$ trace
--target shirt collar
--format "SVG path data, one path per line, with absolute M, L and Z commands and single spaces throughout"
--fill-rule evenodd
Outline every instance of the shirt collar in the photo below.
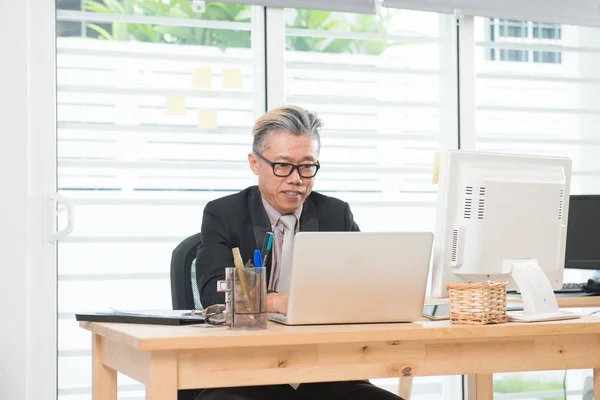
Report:
M 271 204 L 267 202 L 261 194 L 261 199 L 264 207 L 269 219 L 272 229 L 274 230 L 278 222 L 282 215 L 282 214 L 277 211 Z M 303 205 L 301 205 L 298 209 L 294 211 L 293 215 L 295 215 L 298 221 L 296 225 L 296 232 L 299 228 L 299 224 L 301 213 L 302 213 Z

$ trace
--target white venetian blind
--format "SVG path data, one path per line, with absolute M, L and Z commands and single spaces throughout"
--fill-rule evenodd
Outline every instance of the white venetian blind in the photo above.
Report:
M 171 252 L 180 240 L 200 230 L 203 207 L 207 201 L 238 190 L 255 182 L 244 161 L 251 145 L 250 130 L 256 115 L 264 112 L 263 47 L 252 43 L 263 36 L 263 26 L 250 6 L 210 3 L 203 14 L 197 14 L 191 9 L 162 6 L 155 2 L 138 2 L 141 8 L 109 7 L 113 2 L 87 4 L 89 9 L 59 10 L 57 15 L 59 36 L 57 40 L 58 186 L 60 193 L 74 201 L 76 212 L 75 231 L 58 247 L 58 387 L 60 400 L 89 399 L 91 382 L 90 336 L 74 321 L 74 313 L 110 309 L 167 309 L 171 307 L 169 271 Z M 124 376 L 119 377 L 120 398 L 143 398 L 143 386 Z
M 322 145 L 320 158 L 321 166 L 314 189 L 349 202 L 356 221 L 363 231 L 434 231 L 437 186 L 432 184 L 434 154 L 441 148 L 456 147 L 458 137 L 455 27 L 451 16 L 427 12 L 405 11 L 381 8 L 375 16 L 325 12 L 297 9 L 286 9 L 286 101 L 318 111 L 325 124 L 321 133 Z M 428 377 L 415 379 L 411 395 L 416 399 L 442 398 L 451 399 L 461 394 L 457 377 Z M 374 384 L 392 391 L 397 390 L 397 379 L 374 379 Z
M 331 0 L 327 1 L 317 0 L 237 0 L 233 1 L 225 0 L 224 2 L 258 5 L 269 7 L 274 7 L 278 8 L 289 7 L 324 10 L 328 11 L 349 12 L 368 14 L 374 14 L 376 9 L 376 4 L 377 0 Z
M 308 10 L 288 9 L 286 13 L 287 32 L 286 100 L 318 111 L 325 123 L 322 133 L 321 167 L 315 189 L 350 202 L 355 218 L 362 230 L 433 230 L 437 186 L 432 185 L 434 153 L 442 147 L 455 147 L 457 142 L 456 69 L 453 61 L 455 46 L 452 17 L 440 14 L 382 8 L 376 16 L 321 12 L 311 18 Z
M 476 107 L 477 147 L 481 149 L 508 152 L 520 152 L 571 157 L 573 161 L 572 193 L 600 193 L 600 103 L 600 29 L 576 26 L 496 19 L 480 18 L 475 20 L 477 45 L 476 60 Z

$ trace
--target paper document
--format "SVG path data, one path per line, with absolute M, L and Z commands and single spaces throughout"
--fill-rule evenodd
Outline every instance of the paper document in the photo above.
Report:
M 110 308 L 112 311 L 105 313 L 110 314 L 120 314 L 144 316 L 174 317 L 190 317 L 201 318 L 202 316 L 202 310 L 144 310 L 126 311 L 115 309 L 111 307 Z
M 212 70 L 209 68 L 197 68 L 192 71 L 192 84 L 193 88 L 200 89 L 210 89 L 212 86 Z
M 243 86 L 243 75 L 241 69 L 223 69 L 222 74 L 223 72 L 223 84 L 224 88 L 229 89 L 241 89 Z
M 197 122 L 198 128 L 203 129 L 215 129 L 218 127 L 217 116 L 217 109 L 198 109 L 197 114 Z
M 432 179 L 432 184 L 438 184 L 439 182 L 440 159 L 440 153 L 436 152 L 434 156 L 433 174 Z
M 187 113 L 186 104 L 186 98 L 183 96 L 172 95 L 166 97 L 165 102 L 166 115 L 184 115 Z

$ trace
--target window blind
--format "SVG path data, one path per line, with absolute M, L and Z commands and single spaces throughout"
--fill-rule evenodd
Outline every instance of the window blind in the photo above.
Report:
M 397 230 L 399 225 L 404 229 L 434 229 L 436 188 L 431 181 L 435 151 L 455 140 L 457 133 L 456 74 L 453 63 L 448 63 L 446 57 L 451 58 L 456 44 L 453 39 L 451 17 L 433 13 L 388 9 L 373 17 L 358 19 L 349 14 L 332 16 L 321 23 L 324 28 L 309 29 L 295 21 L 303 16 L 299 10 L 287 9 L 286 101 L 318 111 L 324 122 L 320 160 L 323 166 L 315 183 L 315 190 L 349 201 L 362 230 Z
M 431 11 L 452 14 L 457 10 L 466 15 L 500 18 L 518 20 L 526 20 L 550 23 L 560 23 L 590 26 L 600 26 L 600 11 L 597 0 L 572 0 L 568 1 L 560 0 L 504 0 L 500 1 L 496 0 L 383 0 L 383 5 L 387 7 Z
M 528 21 L 512 21 L 484 18 L 475 18 L 476 44 L 476 106 L 477 148 L 485 150 L 570 157 L 573 161 L 572 185 L 571 192 L 575 194 L 587 194 L 600 193 L 600 136 L 597 129 L 600 123 L 600 29 L 588 27 L 560 24 L 539 24 Z
M 264 112 L 264 89 L 259 71 L 264 59 L 250 39 L 265 26 L 256 20 L 222 20 L 188 16 L 172 17 L 148 12 L 121 16 L 104 12 L 58 10 L 58 27 L 74 36 L 57 38 L 58 190 L 75 204 L 78 222 L 71 236 L 59 245 L 58 295 L 59 399 L 66 400 L 89 394 L 91 371 L 89 337 L 74 322 L 74 312 L 108 309 L 158 309 L 170 307 L 169 257 L 176 244 L 186 236 L 199 232 L 205 202 L 237 191 L 256 182 L 245 161 L 252 144 L 251 128 L 257 114 Z M 301 29 L 301 22 L 324 14 L 287 8 L 289 51 L 279 55 L 288 60 L 286 69 L 287 101 L 319 112 L 327 125 L 323 132 L 323 168 L 318 175 L 316 190 L 349 201 L 363 230 L 394 230 L 401 224 L 405 230 L 433 228 L 435 188 L 431 183 L 433 154 L 447 138 L 456 137 L 456 89 L 452 64 L 443 61 L 453 53 L 450 19 L 433 13 L 402 12 L 383 23 L 374 14 L 335 14 L 330 17 L 344 19 L 330 28 Z M 119 379 L 119 390 L 124 396 L 144 389 L 130 378 Z M 250 7 L 225 3 L 243 17 Z M 216 37 L 220 40 L 200 44 L 190 41 Z M 212 12 L 211 3 L 206 3 L 206 12 Z M 212 35 L 198 34 L 208 29 Z
M 74 312 L 108 311 L 110 307 L 127 310 L 166 309 L 171 308 L 169 270 L 171 252 L 182 239 L 200 230 L 203 208 L 207 201 L 239 190 L 255 182 L 245 160 L 251 146 L 251 128 L 256 115 L 264 112 L 263 45 L 253 46 L 253 40 L 261 37 L 264 25 L 250 6 L 233 4 L 207 4 L 203 15 L 175 5 L 140 1 L 133 13 L 121 8 L 110 13 L 102 7 L 113 2 L 89 1 L 83 10 L 57 10 L 57 27 L 62 36 L 57 38 L 57 146 L 58 191 L 73 202 L 78 217 L 73 234 L 58 244 L 58 400 L 89 398 L 91 383 L 90 337 L 74 321 Z M 143 386 L 131 379 L 119 376 L 120 397 L 143 396 Z
M 230 0 L 225 0 L 224 3 L 231 3 L 257 5 L 282 8 L 295 8 L 321 10 L 358 13 L 367 14 L 375 14 L 376 8 L 376 0 L 332 0 L 328 1 L 316 0 Z
M 456 63 L 448 62 L 455 50 L 452 17 L 433 13 L 380 8 L 377 15 L 353 15 L 336 13 L 318 24 L 304 24 L 305 10 L 286 9 L 286 101 L 317 111 L 324 122 L 321 137 L 322 147 L 320 157 L 322 167 L 315 182 L 315 190 L 349 202 L 355 219 L 362 231 L 434 230 L 437 185 L 432 184 L 434 154 L 442 147 L 453 146 L 457 139 Z M 414 397 L 433 398 L 448 398 L 447 393 L 460 393 L 460 389 L 449 389 L 458 381 L 452 377 L 415 378 L 413 393 Z M 398 383 L 390 379 L 375 379 L 373 383 L 393 390 Z

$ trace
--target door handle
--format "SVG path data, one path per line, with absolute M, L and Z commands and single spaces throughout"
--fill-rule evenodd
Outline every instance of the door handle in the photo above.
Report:
M 63 229 L 55 231 L 54 227 L 54 223 L 49 224 L 51 231 L 48 235 L 48 240 L 51 242 L 61 240 L 69 236 L 72 232 L 74 228 L 74 206 L 71 200 L 57 193 L 53 193 L 48 196 L 50 203 L 51 210 L 48 214 L 53 221 L 59 214 L 60 214 L 66 210 L 67 214 L 67 223 Z

